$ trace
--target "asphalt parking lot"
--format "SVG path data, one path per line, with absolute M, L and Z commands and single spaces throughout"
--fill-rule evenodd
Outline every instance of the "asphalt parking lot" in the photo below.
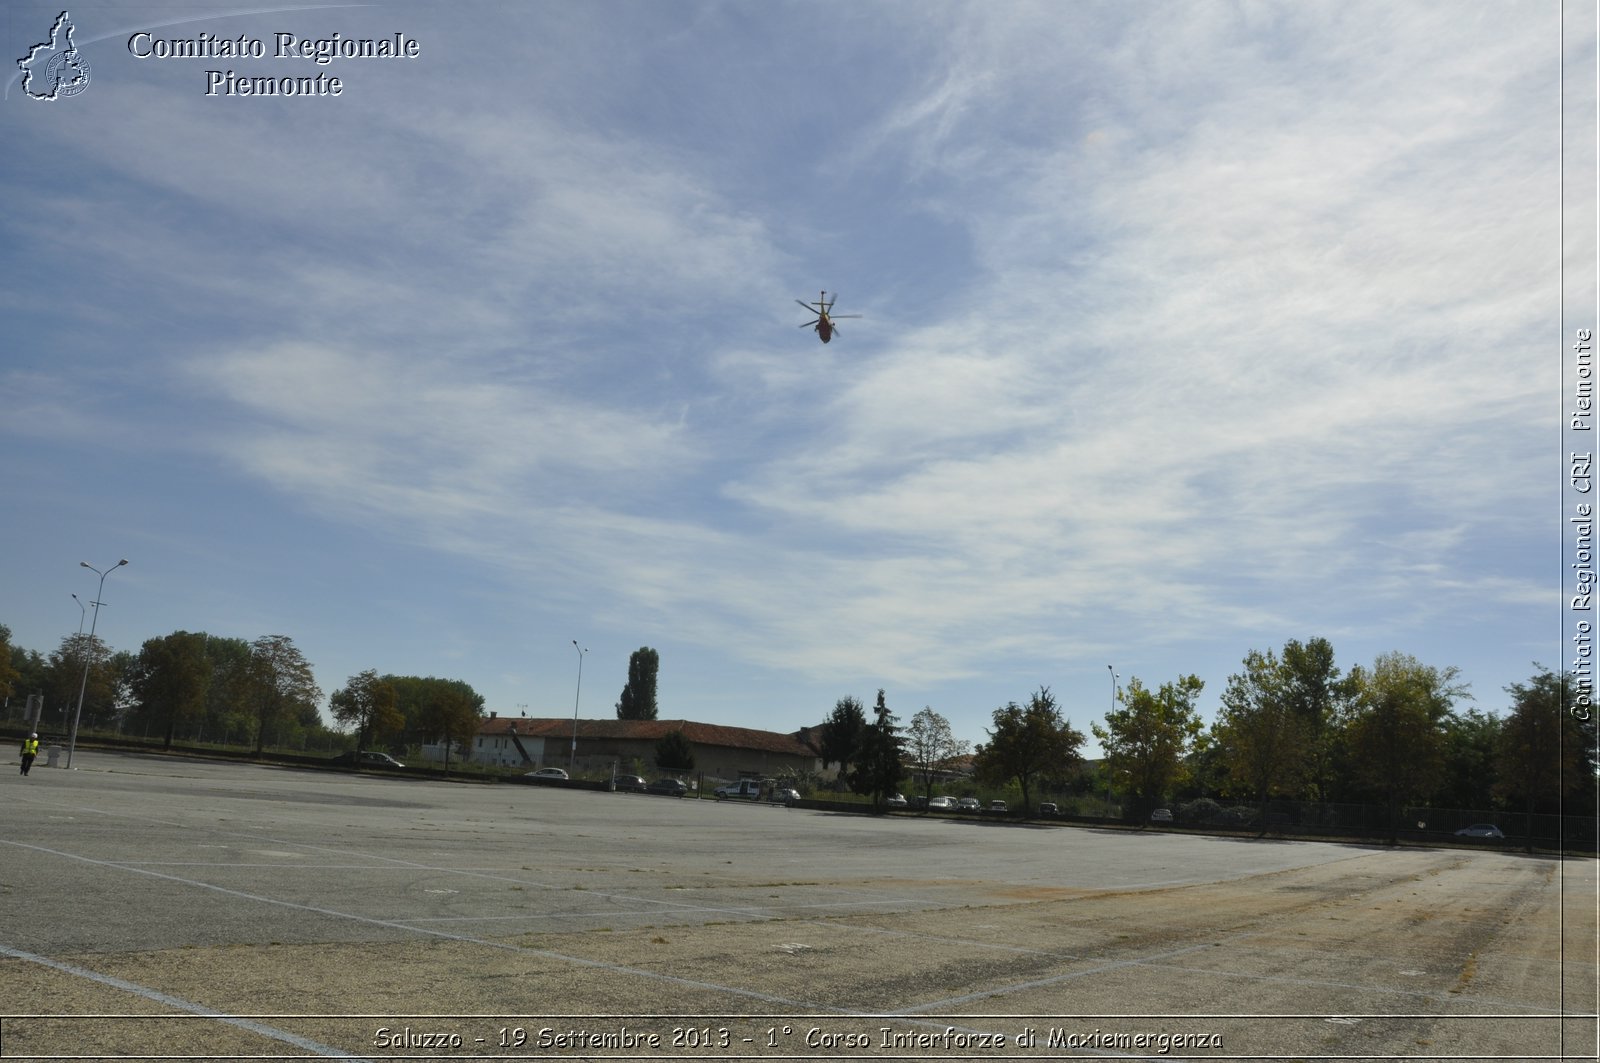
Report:
M 81 751 L 75 769 L 1 774 L 0 889 L 8 915 L 0 934 L 0 1058 L 310 1058 L 1065 1058 L 1594 1058 L 1596 863 L 1487 850 L 1421 850 L 1000 823 L 906 815 L 875 818 L 760 805 L 534 787 L 471 785 Z

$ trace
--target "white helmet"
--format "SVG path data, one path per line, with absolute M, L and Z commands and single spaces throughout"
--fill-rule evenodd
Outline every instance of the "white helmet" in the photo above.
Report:
M 34 739 L 38 738 L 38 734 L 35 732 L 30 734 L 30 739 Z

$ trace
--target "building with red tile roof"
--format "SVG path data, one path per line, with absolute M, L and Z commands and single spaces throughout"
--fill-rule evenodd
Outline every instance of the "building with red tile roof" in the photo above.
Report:
M 695 756 L 694 774 L 708 778 L 733 779 L 749 776 L 768 778 L 784 774 L 821 772 L 822 762 L 809 740 L 812 728 L 790 734 L 684 720 L 641 720 L 504 717 L 492 713 L 483 723 L 467 751 L 468 760 L 484 765 L 568 768 L 575 763 L 581 774 L 609 771 L 614 763 L 622 773 L 637 770 L 648 776 L 662 771 L 655 762 L 657 744 L 671 732 L 682 731 Z

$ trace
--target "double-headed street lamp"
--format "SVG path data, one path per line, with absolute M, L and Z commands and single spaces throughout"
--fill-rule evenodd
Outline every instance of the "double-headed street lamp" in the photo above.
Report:
M 85 562 L 80 562 L 80 566 L 87 568 L 101 576 L 95 600 L 91 603 L 94 607 L 88 645 L 82 644 L 80 638 L 80 651 L 84 653 L 84 665 L 77 704 L 71 728 L 66 766 L 70 771 L 79 726 L 84 699 L 93 643 L 97 626 L 98 609 L 102 603 L 100 599 L 106 577 L 111 571 L 128 564 L 128 560 L 124 558 L 104 571 L 97 569 Z
M 575 762 L 578 726 L 579 700 L 581 696 L 581 682 L 583 659 L 587 651 L 586 648 L 580 647 L 576 640 L 571 641 L 578 653 L 578 669 L 577 688 L 575 694 L 574 718 L 571 749 L 569 761 L 569 772 L 575 773 Z

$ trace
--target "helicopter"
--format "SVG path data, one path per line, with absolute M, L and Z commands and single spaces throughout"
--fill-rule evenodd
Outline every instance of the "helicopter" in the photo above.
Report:
M 837 329 L 835 321 L 842 318 L 861 318 L 860 314 L 832 315 L 831 310 L 835 302 L 826 299 L 826 290 L 819 293 L 819 300 L 814 303 L 807 303 L 797 299 L 796 303 L 818 316 L 814 319 L 797 327 L 813 327 L 824 344 L 828 343 Z

